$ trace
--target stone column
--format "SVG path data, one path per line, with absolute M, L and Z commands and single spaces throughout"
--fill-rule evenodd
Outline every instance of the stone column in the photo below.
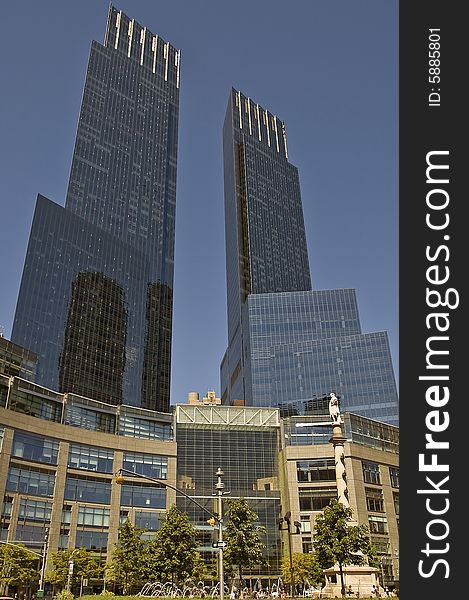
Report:
M 341 426 L 342 421 L 339 417 L 339 421 L 332 421 L 332 429 L 333 431 L 332 436 L 329 441 L 334 446 L 334 452 L 336 480 L 338 495 L 338 501 L 347 508 L 349 508 L 349 495 L 347 487 L 347 483 L 345 467 L 344 444 L 346 440 L 343 434 Z

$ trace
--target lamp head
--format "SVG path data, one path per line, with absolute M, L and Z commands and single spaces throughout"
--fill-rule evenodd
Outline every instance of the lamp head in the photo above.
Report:
M 115 482 L 120 485 L 124 483 L 125 482 L 125 478 L 123 474 L 120 472 L 119 471 L 115 478 Z

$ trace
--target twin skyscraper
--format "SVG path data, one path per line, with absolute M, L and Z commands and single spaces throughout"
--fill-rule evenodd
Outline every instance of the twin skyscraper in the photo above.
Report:
M 72 393 L 113 404 L 126 404 L 164 412 L 170 411 L 171 346 L 180 73 L 180 50 L 110 5 L 104 44 L 92 42 L 65 206 L 38 195 L 12 332 L 12 341 L 39 354 L 36 382 L 57 391 Z M 332 390 L 341 397 L 342 409 L 393 424 L 398 423 L 398 397 L 386 332 L 362 333 L 354 289 L 312 291 L 298 172 L 289 161 L 285 123 L 237 90 L 231 89 L 223 131 L 228 327 L 228 347 L 221 365 L 222 403 L 278 407 L 287 415 L 320 410 L 321 399 Z

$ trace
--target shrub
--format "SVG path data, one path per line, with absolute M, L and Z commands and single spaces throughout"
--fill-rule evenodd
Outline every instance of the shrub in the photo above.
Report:
M 68 590 L 63 589 L 54 596 L 55 600 L 74 600 L 74 595 Z

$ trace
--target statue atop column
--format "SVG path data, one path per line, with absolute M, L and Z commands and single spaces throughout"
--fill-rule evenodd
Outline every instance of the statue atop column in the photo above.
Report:
M 339 400 L 335 394 L 332 391 L 329 395 L 330 399 L 329 404 L 329 411 L 331 419 L 333 424 L 340 424 L 343 422 L 341 418 L 339 406 Z

